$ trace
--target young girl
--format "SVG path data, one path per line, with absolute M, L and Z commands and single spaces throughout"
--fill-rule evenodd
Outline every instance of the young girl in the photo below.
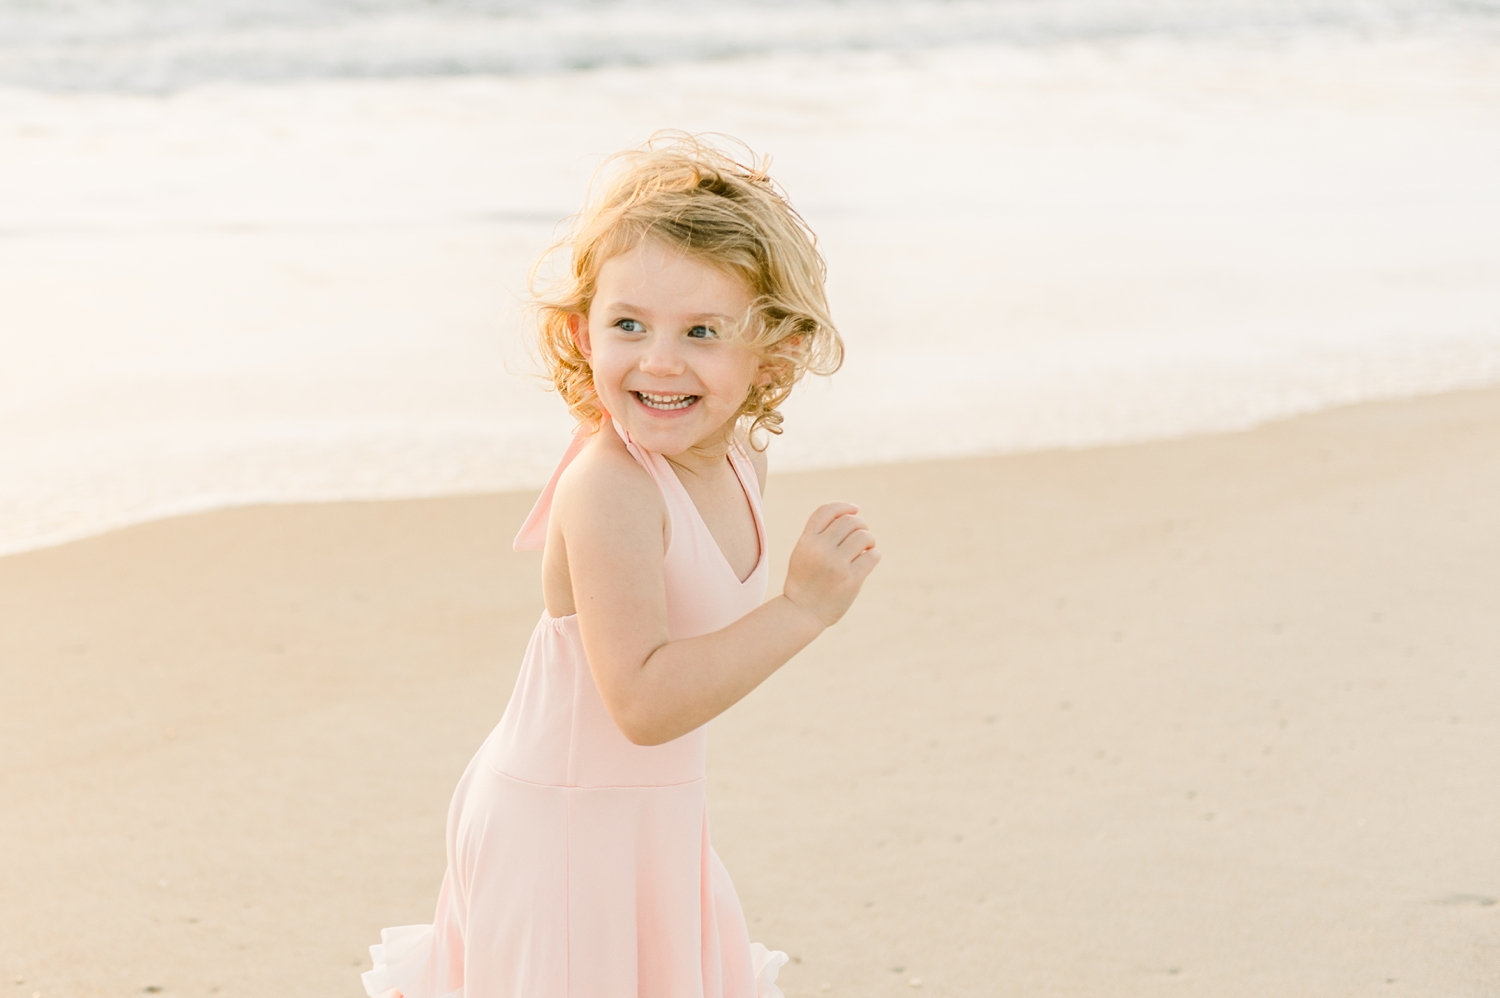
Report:
M 693 138 L 677 135 L 621 156 L 620 174 L 574 227 L 570 276 L 538 302 L 541 351 L 580 428 L 517 538 L 517 549 L 542 548 L 543 613 L 530 641 L 510 704 L 458 784 L 447 821 L 447 867 L 433 924 L 386 929 L 364 980 L 368 994 L 385 998 L 761 998 L 782 995 L 774 980 L 787 956 L 750 943 L 735 890 L 707 838 L 704 723 L 731 706 L 842 616 L 879 559 L 874 540 L 852 504 L 830 503 L 814 511 L 792 553 L 783 593 L 765 602 L 768 554 L 760 503 L 766 461 L 751 439 L 781 430 L 779 407 L 804 371 L 832 372 L 843 350 L 826 310 L 822 262 L 810 233 L 761 168 L 745 165 Z

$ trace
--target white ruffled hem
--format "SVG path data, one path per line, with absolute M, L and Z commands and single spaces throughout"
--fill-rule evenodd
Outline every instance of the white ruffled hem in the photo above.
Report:
M 784 998 L 783 992 L 775 982 L 781 968 L 789 962 L 789 956 L 781 951 L 768 950 L 763 944 L 756 942 L 751 944 L 751 961 L 756 989 L 756 998 Z
M 370 947 L 373 969 L 362 974 L 361 979 L 368 998 L 427 998 L 426 990 L 430 967 L 434 928 L 431 924 L 401 926 L 383 929 L 380 943 Z M 751 943 L 750 952 L 756 998 L 785 998 L 776 982 L 780 969 L 790 961 L 786 953 L 769 949 L 760 943 Z M 461 988 L 444 994 L 439 998 L 465 998 Z
M 430 968 L 434 927 L 430 924 L 401 926 L 382 929 L 381 942 L 370 947 L 374 968 L 361 976 L 368 998 L 426 998 L 424 991 Z M 444 994 L 440 998 L 465 998 L 461 989 Z

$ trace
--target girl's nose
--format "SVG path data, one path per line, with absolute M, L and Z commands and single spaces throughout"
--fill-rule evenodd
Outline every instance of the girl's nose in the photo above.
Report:
M 643 373 L 655 375 L 674 375 L 682 371 L 682 358 L 673 337 L 661 336 L 654 336 L 649 338 L 644 347 L 640 362 L 640 368 Z

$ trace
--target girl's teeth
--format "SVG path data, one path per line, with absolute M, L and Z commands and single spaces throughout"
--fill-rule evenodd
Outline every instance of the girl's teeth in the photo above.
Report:
M 659 395 L 641 392 L 636 392 L 637 396 L 642 402 L 650 407 L 658 409 L 679 409 L 687 407 L 697 398 L 693 395 Z

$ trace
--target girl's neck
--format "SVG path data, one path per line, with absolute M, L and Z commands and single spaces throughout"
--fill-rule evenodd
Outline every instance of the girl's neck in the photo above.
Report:
M 719 470 L 724 466 L 731 443 L 731 436 L 727 434 L 723 438 L 702 442 L 678 454 L 662 456 L 680 473 L 699 478 L 705 477 Z

